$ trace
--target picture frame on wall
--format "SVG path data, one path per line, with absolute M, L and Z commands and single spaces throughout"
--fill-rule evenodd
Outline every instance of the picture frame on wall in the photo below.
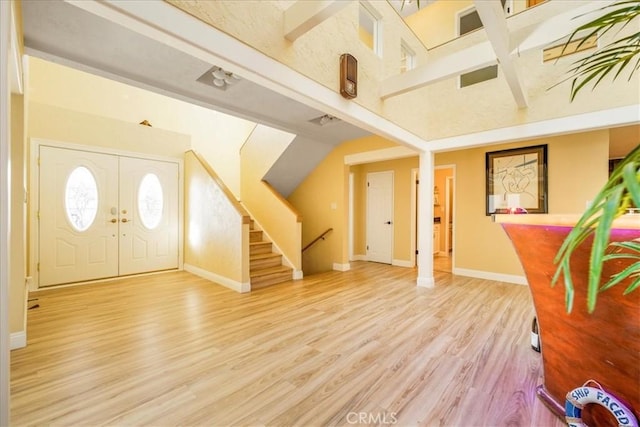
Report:
M 486 152 L 486 215 L 505 213 L 548 213 L 547 152 L 547 144 L 540 145 L 490 152 Z

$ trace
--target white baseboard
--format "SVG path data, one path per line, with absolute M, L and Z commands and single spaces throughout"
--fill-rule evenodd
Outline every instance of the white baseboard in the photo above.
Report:
M 12 350 L 21 348 L 26 347 L 26 343 L 27 339 L 26 335 L 26 331 L 18 331 L 20 332 L 15 332 L 10 334 L 10 350 Z
M 471 269 L 457 268 L 453 268 L 453 274 L 464 276 L 490 280 L 509 283 L 521 285 L 528 285 L 526 278 L 527 277 L 521 276 L 504 274 Z
M 236 291 L 242 293 L 251 292 L 251 286 L 249 282 L 244 283 L 233 280 L 209 271 L 200 268 L 186 263 L 184 265 L 184 270 L 191 273 Z
M 293 271 L 293 275 L 292 276 L 293 280 L 299 280 L 303 278 L 303 271 L 294 269 Z
M 430 288 L 434 288 L 435 286 L 435 282 L 434 277 L 418 277 L 417 280 L 417 286 L 419 287 Z
M 333 265 L 333 270 L 345 272 L 350 270 L 350 264 L 348 263 L 343 264 L 335 263 Z
M 366 255 L 364 254 L 355 254 L 352 256 L 352 260 L 355 261 L 368 261 L 368 259 Z
M 411 268 L 415 266 L 414 265 L 411 261 L 407 260 L 401 260 L 396 259 L 392 260 L 392 265 L 395 266 Z

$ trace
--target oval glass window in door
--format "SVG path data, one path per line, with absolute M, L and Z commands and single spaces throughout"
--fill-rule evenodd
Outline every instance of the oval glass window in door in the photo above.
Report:
M 72 171 L 67 180 L 65 188 L 65 210 L 68 218 L 73 228 L 78 231 L 85 231 L 92 225 L 96 217 L 98 206 L 98 192 L 97 183 L 93 175 L 90 170 L 83 166 L 79 166 Z
M 138 191 L 138 209 L 140 218 L 144 226 L 151 230 L 156 228 L 160 223 L 162 219 L 164 202 L 163 197 L 163 190 L 158 176 L 152 173 L 148 173 L 143 178 L 140 183 Z

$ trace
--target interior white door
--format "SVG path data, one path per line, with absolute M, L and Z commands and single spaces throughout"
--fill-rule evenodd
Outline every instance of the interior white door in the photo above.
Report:
M 393 171 L 386 171 L 367 174 L 367 259 L 371 261 L 392 264 L 393 235 Z
M 118 157 L 114 156 L 89 152 L 42 146 L 39 151 L 40 161 L 39 200 L 39 258 L 40 286 L 45 286 L 114 276 L 118 276 L 118 222 L 117 218 L 118 196 Z
M 178 165 L 174 163 L 126 157 L 120 157 L 120 236 L 119 241 L 120 263 L 120 275 L 124 275 L 178 268 Z

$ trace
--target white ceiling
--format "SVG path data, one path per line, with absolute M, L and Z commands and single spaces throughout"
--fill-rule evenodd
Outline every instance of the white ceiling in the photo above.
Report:
M 318 144 L 326 145 L 325 154 L 343 141 L 365 136 L 369 133 L 341 120 L 324 127 L 310 121 L 326 114 L 244 79 L 223 91 L 197 80 L 216 64 L 210 64 L 106 20 L 60 0 L 23 0 L 24 40 L 27 53 L 127 83 L 219 111 L 290 132 L 299 136 L 297 144 L 312 143 L 316 148 L 310 150 L 296 149 L 299 174 L 290 173 L 277 179 L 287 188 L 294 187 L 322 158 L 318 159 Z

